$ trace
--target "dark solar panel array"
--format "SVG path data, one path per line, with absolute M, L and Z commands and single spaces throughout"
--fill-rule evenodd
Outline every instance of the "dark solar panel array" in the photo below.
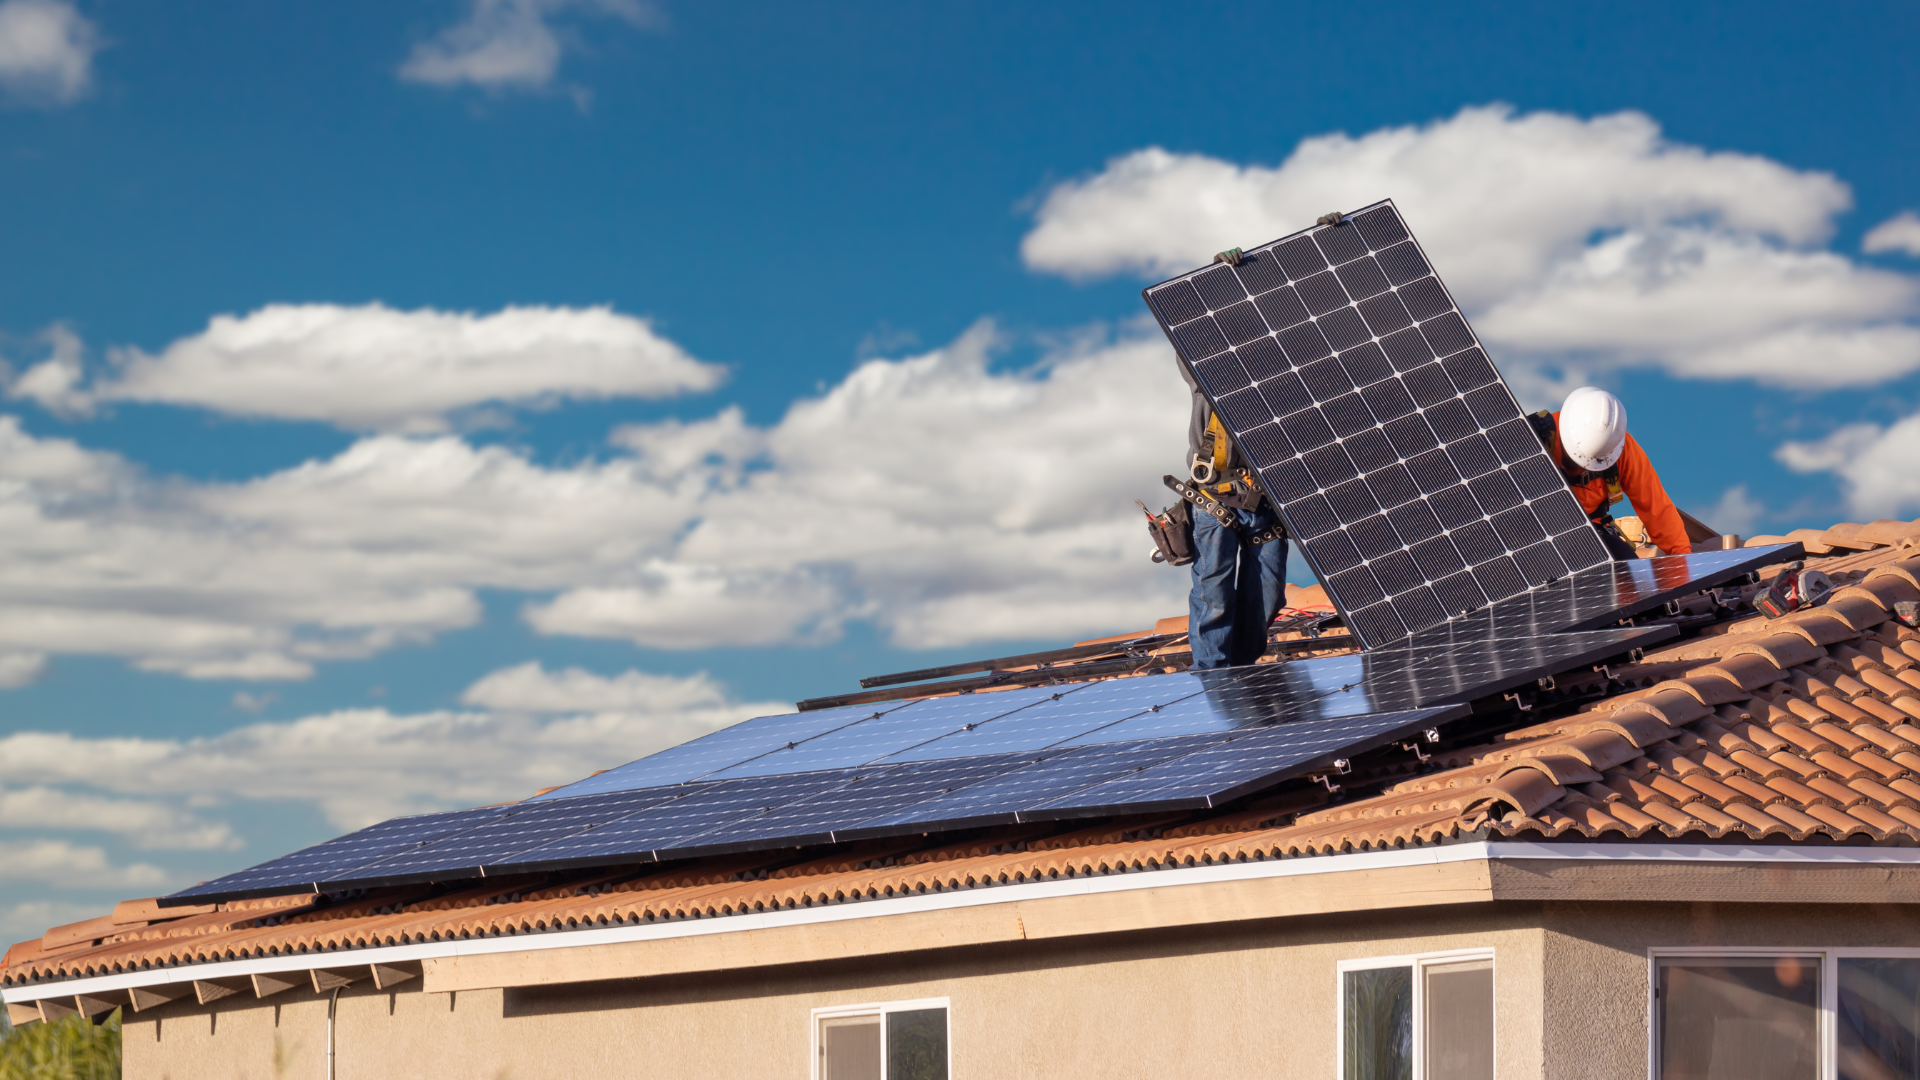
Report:
M 1196 376 L 1353 632 L 1372 649 L 1608 560 L 1604 547 L 1502 380 L 1389 199 L 1357 212 L 1337 225 L 1318 226 L 1245 253 L 1241 266 L 1218 264 L 1145 289 L 1147 302 Z
M 184 900 L 316 889 L 323 891 L 666 859 L 963 828 L 994 823 L 1058 819 L 1111 813 L 1114 801 L 1138 792 L 1142 811 L 1210 806 L 1468 713 L 1464 704 L 1334 717 L 1275 726 L 1267 709 L 1238 714 L 1236 699 L 1221 699 L 1220 722 L 1207 732 L 1083 745 L 1057 745 L 1032 753 L 985 755 L 738 779 L 713 779 L 638 790 L 527 802 L 485 812 L 465 811 L 388 823 L 315 849 L 326 858 L 284 859 L 176 894 Z

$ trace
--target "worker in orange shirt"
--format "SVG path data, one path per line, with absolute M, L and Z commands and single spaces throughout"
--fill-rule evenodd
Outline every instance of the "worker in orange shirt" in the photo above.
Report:
M 1572 390 L 1558 413 L 1539 412 L 1530 419 L 1582 507 L 1593 522 L 1614 559 L 1634 559 L 1635 549 L 1619 533 L 1610 510 L 1623 498 L 1629 499 L 1654 544 L 1665 554 L 1689 554 L 1692 548 L 1681 514 L 1667 494 L 1646 453 L 1628 431 L 1624 405 L 1612 394 L 1590 386 Z

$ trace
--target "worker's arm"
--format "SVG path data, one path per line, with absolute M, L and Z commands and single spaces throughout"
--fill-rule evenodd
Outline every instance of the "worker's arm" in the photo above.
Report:
M 1691 552 L 1691 544 L 1679 512 L 1667 495 L 1661 482 L 1649 459 L 1632 435 L 1628 433 L 1618 465 L 1621 487 L 1631 502 L 1653 542 L 1666 554 L 1685 554 Z

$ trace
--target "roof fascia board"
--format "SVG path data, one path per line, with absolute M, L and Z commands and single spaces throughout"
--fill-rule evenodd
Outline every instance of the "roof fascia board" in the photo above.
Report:
M 1462 863 L 1513 860 L 1587 862 L 1743 863 L 1920 866 L 1920 848 L 1737 844 L 1615 843 L 1593 844 L 1509 841 L 1475 841 L 1393 850 L 1144 871 L 990 887 L 777 911 L 626 926 L 309 953 L 186 965 L 12 987 L 0 991 L 0 999 L 9 1004 L 194 981 L 375 964 L 389 964 L 506 953 L 522 953 L 716 935 L 1085 896 L 1211 884 Z

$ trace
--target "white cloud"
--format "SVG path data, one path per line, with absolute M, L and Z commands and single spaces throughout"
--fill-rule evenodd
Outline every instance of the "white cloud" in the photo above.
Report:
M 116 867 L 102 848 L 76 845 L 62 840 L 35 839 L 20 842 L 0 840 L 0 867 L 4 867 L 10 881 L 35 881 L 76 889 L 149 889 L 170 882 L 170 874 L 145 862 Z
M 1831 471 L 1840 480 L 1850 509 L 1865 520 L 1903 516 L 1920 508 L 1920 415 L 1912 415 L 1887 426 L 1864 422 L 1842 426 L 1822 440 L 1785 442 L 1775 454 L 1782 463 L 1799 472 Z
M 1186 580 L 1147 563 L 1145 536 L 1129 508 L 1133 497 L 1156 498 L 1157 479 L 1182 452 L 1186 396 L 1158 331 L 1134 323 L 1116 339 L 1070 345 L 1029 371 L 998 371 L 989 365 L 997 333 L 984 323 L 947 347 L 902 361 L 868 361 L 825 395 L 796 403 L 775 426 L 734 436 L 739 418 L 725 413 L 707 425 L 659 425 L 628 429 L 616 438 L 640 452 L 639 463 L 688 461 L 693 450 L 733 444 L 758 451 L 750 461 L 709 454 L 675 483 L 702 493 L 668 556 L 633 567 L 629 582 L 588 586 L 529 610 L 531 622 L 545 632 L 627 637 L 657 646 L 725 640 L 771 642 L 830 634 L 847 618 L 871 618 L 903 646 L 924 647 L 1011 638 L 1043 638 L 1131 628 L 1177 608 Z
M 228 825 L 199 820 L 183 808 L 149 800 L 110 798 L 42 786 L 0 789 L 0 829 L 36 829 L 44 831 L 92 831 L 121 835 L 140 848 L 184 850 L 234 849 L 241 844 Z
M 574 666 L 551 673 L 536 661 L 494 671 L 471 685 L 461 697 L 464 704 L 502 712 L 525 713 L 592 713 L 643 710 L 661 712 L 688 709 L 709 709 L 725 704 L 724 690 L 703 674 L 685 677 L 665 676 L 630 670 L 613 677 L 601 676 Z
M 1920 258 L 1920 216 L 1908 209 L 1875 227 L 1864 236 L 1862 247 L 1865 252 L 1874 253 L 1897 251 Z
M 85 390 L 80 386 L 79 341 L 56 327 L 53 356 L 16 379 L 9 392 L 67 412 L 86 411 L 95 401 L 138 401 L 202 407 L 235 415 L 324 422 L 355 430 L 442 431 L 454 414 L 492 403 L 539 406 L 567 400 L 631 397 L 655 398 L 711 389 L 723 379 L 723 368 L 696 360 L 641 319 L 602 308 L 509 307 L 491 314 L 307 304 L 271 305 L 243 316 L 216 316 L 202 333 L 178 340 L 155 356 L 133 348 L 112 349 L 113 366 Z
M 36 900 L 0 907 L 0 944 L 39 938 L 50 928 L 93 918 L 103 914 L 105 910 L 99 903 L 82 903 L 70 901 Z
M 92 84 L 92 59 L 99 46 L 96 28 L 72 4 L 61 0 L 6 0 L 0 4 L 0 87 L 17 100 L 43 104 L 66 104 L 84 95 Z
M 480 588 L 527 595 L 527 616 L 541 632 L 617 637 L 669 649 L 821 640 L 852 619 L 869 619 L 904 646 L 1075 636 L 1133 629 L 1180 608 L 1185 576 L 1146 561 L 1147 540 L 1129 506 L 1135 496 L 1167 500 L 1155 481 L 1182 453 L 1185 392 L 1158 331 L 1137 323 L 1113 337 L 1067 344 L 1034 367 L 1007 371 L 989 364 L 999 336 L 987 325 L 918 358 L 867 361 L 838 386 L 796 404 L 773 425 L 750 425 L 735 408 L 702 421 L 667 421 L 622 429 L 608 458 L 547 467 L 506 446 L 478 447 L 458 437 L 367 436 L 339 454 L 240 483 L 201 484 L 150 477 L 117 456 L 27 433 L 14 417 L 0 421 L 0 653 L 120 655 L 147 669 L 215 679 L 301 679 L 320 662 L 366 655 L 478 621 Z
M 23 731 L 0 737 L 0 900 L 25 899 L 10 909 L 0 902 L 0 943 L 103 912 L 105 906 L 68 901 L 90 889 L 143 896 L 255 864 L 322 837 L 306 834 L 247 847 L 238 837 L 274 808 L 318 809 L 332 835 L 398 816 L 521 799 L 753 717 L 791 711 L 787 702 L 738 702 L 706 675 L 666 676 L 631 670 L 605 677 L 574 668 L 551 672 L 530 663 L 502 669 L 474 683 L 465 698 L 474 708 L 399 715 L 384 709 L 345 709 L 286 722 L 255 722 L 204 738 L 86 737 L 64 732 Z M 116 860 L 107 848 L 73 842 L 65 833 L 105 833 L 122 845 L 159 854 L 150 861 Z
M 445 711 L 400 715 L 381 709 L 349 709 L 283 722 L 258 722 L 215 736 L 185 739 L 80 737 L 65 733 L 23 732 L 0 738 L 0 783 L 33 784 L 31 791 L 6 798 L 37 799 L 43 810 L 21 825 L 111 829 L 115 807 L 146 806 L 157 824 L 145 832 L 128 826 L 115 830 L 144 836 L 202 818 L 250 800 L 318 806 L 334 826 L 347 830 L 398 815 L 519 799 L 755 716 L 791 710 L 786 702 L 739 703 L 703 675 L 672 677 L 629 672 L 607 679 L 571 669 L 550 676 L 533 664 L 498 672 L 476 684 L 469 696 L 505 704 L 499 711 Z M 201 837 L 215 847 L 225 832 Z
M 1705 521 L 1723 534 L 1751 536 L 1755 526 L 1769 512 L 1764 503 L 1752 496 L 1746 484 L 1739 484 L 1728 488 L 1714 506 L 1706 512 Z
M 562 37 L 551 20 L 569 11 L 616 18 L 636 26 L 647 26 L 658 18 L 653 6 L 635 0 L 473 0 L 466 19 L 415 47 L 398 74 L 404 80 L 446 87 L 468 85 L 495 91 L 544 89 L 554 82 L 564 50 Z
M 81 339 L 68 327 L 56 323 L 39 336 L 49 344 L 49 355 L 14 379 L 7 388 L 8 397 L 32 400 L 48 410 L 64 416 L 84 415 L 92 411 L 92 398 L 84 389 L 84 348 Z
M 1829 174 L 1798 171 L 1761 157 L 1702 149 L 1665 140 L 1651 119 L 1633 112 L 1587 119 L 1497 107 L 1470 108 L 1437 123 L 1307 139 L 1279 166 L 1243 165 L 1150 147 L 1115 159 L 1093 177 L 1058 185 L 1043 199 L 1022 249 L 1029 266 L 1079 279 L 1121 272 L 1166 276 L 1202 265 L 1218 249 L 1252 246 L 1305 227 L 1321 214 L 1392 197 L 1407 217 L 1440 274 L 1524 396 L 1546 400 L 1554 390 L 1624 367 L 1655 367 L 1689 378 L 1748 378 L 1791 386 L 1862 385 L 1920 369 L 1920 280 L 1860 264 L 1822 248 L 1851 195 Z
M 31 652 L 0 653 L 0 689 L 17 689 L 34 683 L 45 671 L 48 665 L 47 658 L 43 653 Z

